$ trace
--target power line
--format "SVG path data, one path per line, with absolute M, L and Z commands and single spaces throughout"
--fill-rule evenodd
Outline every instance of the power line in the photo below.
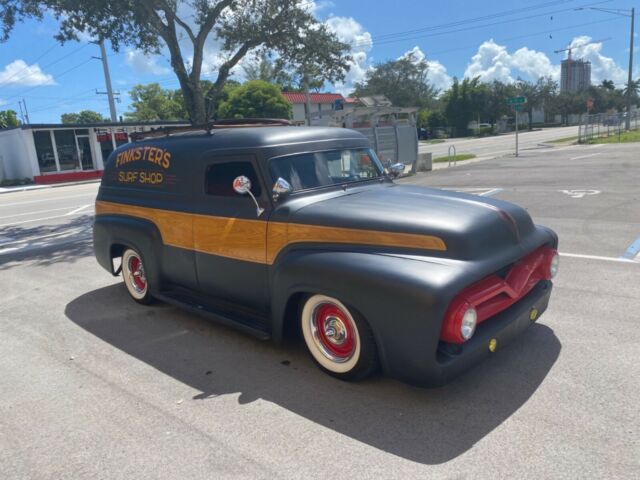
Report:
M 25 61 L 26 66 L 15 73 L 0 83 L 0 87 L 6 85 L 10 83 L 9 81 L 16 77 L 16 76 L 29 69 L 30 65 L 26 62 Z M 57 44 L 55 44 L 52 46 L 44 52 L 34 60 L 32 61 L 32 65 L 34 64 L 55 48 L 57 47 Z
M 78 48 L 64 55 L 53 61 L 43 65 L 40 70 L 57 64 L 63 60 L 85 48 L 89 45 L 87 44 L 83 44 Z M 58 45 L 55 45 L 49 49 L 33 61 L 32 65 L 36 63 L 36 62 L 50 51 Z M 26 75 L 22 77 L 17 79 L 16 81 L 22 80 L 28 77 L 30 75 Z M 27 64 L 28 65 L 19 72 L 27 70 L 31 66 Z M 6 83 L 1 83 L 0 86 L 2 86 Z M 4 81 L 7 82 L 9 79 Z
M 568 8 L 544 12 L 542 13 L 515 18 L 506 19 L 490 23 L 440 32 L 414 35 L 415 32 L 424 32 L 444 29 L 453 26 L 459 26 L 486 20 L 491 16 L 478 17 L 457 22 L 453 22 L 446 24 L 437 25 L 391 34 L 375 37 L 370 40 L 353 42 L 349 45 L 353 47 L 372 46 L 375 42 L 375 46 L 428 37 L 439 36 L 499 25 L 506 23 L 510 23 L 562 13 L 575 10 L 576 7 Z M 506 15 L 503 13 L 498 14 L 494 14 L 495 18 Z M 612 1 L 610 0 L 605 0 L 601 2 L 597 4 Z M 381 37 L 382 41 L 375 41 Z M 528 7 L 529 10 L 535 7 Z

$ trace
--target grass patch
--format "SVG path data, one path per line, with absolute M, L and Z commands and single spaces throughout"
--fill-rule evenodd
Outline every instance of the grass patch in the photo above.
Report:
M 421 140 L 421 143 L 430 144 L 436 144 L 443 143 L 446 141 L 443 139 L 433 139 L 429 140 Z
M 640 142 L 640 130 L 635 130 L 633 131 L 626 131 L 618 135 L 612 135 L 608 137 L 596 138 L 592 139 L 587 143 L 594 144 L 602 144 L 621 143 Z
M 474 154 L 460 154 L 450 158 L 453 161 L 462 161 L 472 159 L 476 157 L 476 155 Z M 444 156 L 442 157 L 438 157 L 434 159 L 433 160 L 434 163 L 441 163 L 450 161 L 448 156 Z
M 558 139 L 548 141 L 547 143 L 563 143 L 574 142 L 578 141 L 579 136 L 573 136 L 571 137 L 566 137 Z

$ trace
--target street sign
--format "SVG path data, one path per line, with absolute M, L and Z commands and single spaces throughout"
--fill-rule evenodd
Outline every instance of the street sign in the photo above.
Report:
M 526 97 L 522 96 L 517 96 L 519 97 L 511 97 L 507 98 L 507 102 L 505 102 L 509 105 L 518 105 L 527 103 L 527 101 Z

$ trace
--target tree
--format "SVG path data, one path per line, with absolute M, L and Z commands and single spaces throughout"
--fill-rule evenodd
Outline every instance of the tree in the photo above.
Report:
M 454 128 L 455 135 L 464 135 L 468 130 L 468 125 L 472 120 L 481 119 L 484 114 L 487 102 L 488 94 L 488 88 L 486 84 L 481 83 L 479 76 L 472 79 L 466 78 L 461 82 L 455 77 L 451 88 L 443 94 L 442 101 L 444 104 L 444 113 L 446 117 L 448 125 Z
M 283 118 L 288 119 L 291 115 L 291 105 L 282 95 L 280 90 L 276 85 L 270 84 L 261 80 L 252 80 L 244 83 L 242 86 L 234 88 L 230 93 L 228 99 L 220 104 L 219 112 L 220 118 Z
M 51 14 L 61 22 L 56 38 L 61 41 L 77 40 L 80 31 L 109 41 L 116 52 L 124 45 L 139 49 L 145 53 L 159 53 L 163 48 L 168 51 L 171 65 L 179 81 L 189 119 L 195 124 L 202 124 L 212 116 L 223 93 L 223 88 L 232 71 L 245 56 L 253 51 L 273 51 L 292 66 L 311 70 L 325 81 L 343 80 L 348 68 L 347 45 L 339 41 L 326 25 L 318 22 L 306 6 L 310 3 L 304 0 L 0 0 L 1 39 L 7 39 L 15 23 L 29 17 L 42 20 L 46 13 Z M 206 44 L 211 44 L 212 39 L 220 46 L 223 59 L 216 67 L 217 77 L 206 89 L 201 81 Z
M 602 81 L 600 87 L 605 88 L 603 89 L 611 90 L 611 91 L 615 90 L 615 85 L 613 80 L 608 80 L 606 79 Z
M 125 113 L 125 119 L 136 121 L 175 120 L 184 120 L 188 117 L 180 90 L 176 90 L 162 89 L 158 83 L 152 83 L 145 85 L 135 85 L 130 92 L 129 95 L 132 101 L 131 106 L 134 111 Z
M 82 124 L 99 123 L 108 122 L 109 120 L 101 114 L 97 112 L 90 110 L 84 110 L 77 113 L 65 113 L 61 115 L 61 122 L 64 124 Z
M 529 122 L 529 130 L 532 130 L 533 116 L 533 109 L 544 107 L 547 102 L 556 95 L 558 88 L 557 82 L 548 77 L 540 77 L 535 83 L 526 81 L 519 79 L 516 83 L 516 89 L 519 95 L 526 97 L 527 101 L 523 110 L 527 113 Z
M 293 79 L 291 74 L 286 71 L 281 59 L 276 59 L 275 61 L 271 61 L 267 54 L 263 53 L 259 58 L 257 62 L 251 63 L 243 66 L 243 70 L 245 75 L 245 79 L 249 81 L 254 80 L 261 80 L 270 83 L 278 84 L 282 90 L 291 90 Z
M 377 95 L 385 95 L 397 107 L 431 107 L 435 104 L 436 89 L 427 82 L 428 64 L 424 59 L 418 60 L 413 53 L 397 60 L 392 60 L 378 65 L 367 73 L 364 81 L 355 85 L 354 95 L 358 97 Z
M 10 128 L 17 127 L 21 125 L 20 121 L 17 118 L 17 113 L 13 110 L 4 110 L 0 112 L 0 128 Z

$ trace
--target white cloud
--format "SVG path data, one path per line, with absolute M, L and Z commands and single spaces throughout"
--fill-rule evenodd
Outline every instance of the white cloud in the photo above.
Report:
M 52 75 L 44 73 L 38 64 L 29 65 L 21 59 L 18 59 L 7 65 L 0 72 L 0 86 L 32 86 L 55 85 L 56 83 Z
M 603 42 L 598 42 L 587 45 L 592 39 L 588 36 L 578 36 L 573 39 L 570 45 L 573 47 L 572 54 L 572 59 L 583 59 L 591 62 L 591 68 L 592 74 L 591 76 L 592 84 L 597 84 L 606 79 L 613 80 L 616 85 L 623 86 L 627 80 L 627 71 L 616 64 L 614 60 L 601 54 L 603 46 Z
M 125 53 L 125 61 L 137 74 L 145 74 L 164 75 L 172 71 L 167 67 L 162 66 L 158 64 L 158 59 L 163 57 L 145 55 L 144 53 L 138 50 L 134 50 L 128 49 Z
M 480 76 L 481 80 L 486 82 L 497 80 L 510 83 L 519 77 L 530 80 L 535 80 L 542 76 L 549 76 L 558 82 L 560 75 L 560 65 L 553 63 L 545 53 L 523 47 L 510 54 L 505 46 L 498 44 L 491 39 L 482 43 L 468 65 L 464 76 L 470 78 Z M 590 61 L 592 65 L 592 84 L 597 84 L 606 79 L 611 79 L 618 85 L 624 84 L 626 77 L 626 71 L 615 63 L 613 59 L 602 54 L 603 43 L 599 42 L 587 45 L 592 39 L 587 36 L 578 36 L 573 39 L 570 45 L 573 47 L 572 56 L 575 60 L 579 58 Z
M 428 69 L 427 79 L 430 84 L 440 91 L 443 91 L 449 88 L 453 82 L 451 76 L 448 75 L 446 67 L 440 62 L 436 60 L 427 60 L 426 56 L 422 50 L 416 45 L 414 48 L 406 52 L 399 58 L 412 58 L 415 62 L 419 62 L 425 60 L 427 61 Z
M 368 54 L 372 47 L 372 38 L 370 33 L 364 29 L 362 25 L 354 19 L 350 17 L 330 16 L 325 22 L 330 31 L 334 32 L 340 41 L 348 44 L 352 47 L 351 54 L 352 59 L 349 64 L 350 68 L 347 73 L 344 82 L 335 82 L 335 89 L 344 95 L 350 93 L 353 89 L 355 83 L 362 81 L 365 77 L 367 72 L 371 67 L 371 63 Z
M 465 77 L 473 78 L 480 75 L 481 80 L 487 82 L 497 80 L 510 83 L 514 81 L 511 75 L 511 57 L 508 53 L 506 47 L 497 44 L 492 39 L 482 43 L 477 52 L 472 58 L 464 74 Z

